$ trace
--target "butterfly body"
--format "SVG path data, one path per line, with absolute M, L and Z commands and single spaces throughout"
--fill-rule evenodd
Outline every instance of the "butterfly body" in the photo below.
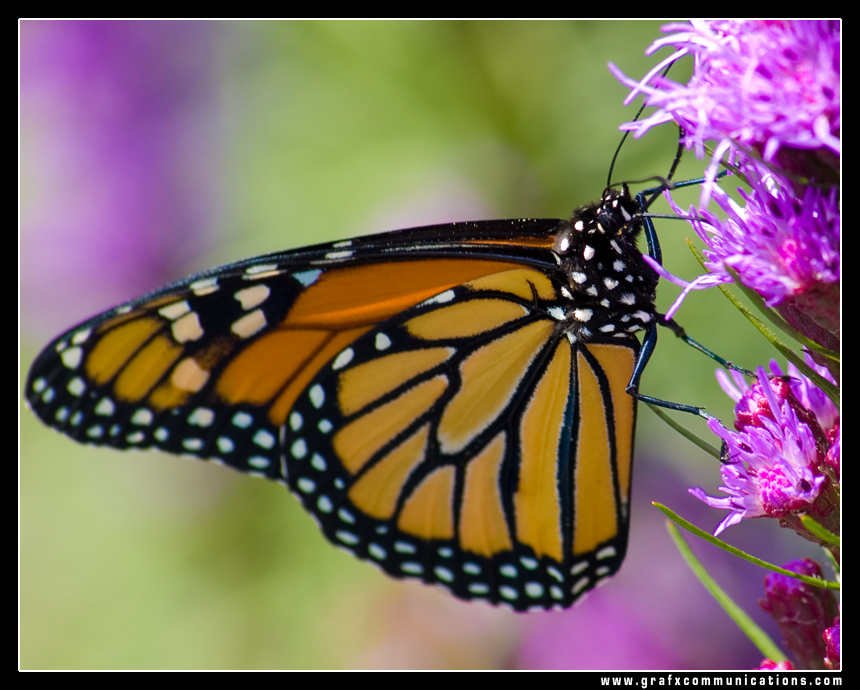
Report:
M 216 460 L 239 470 L 287 483 L 331 542 L 397 577 L 415 578 L 444 587 L 460 598 L 502 603 L 519 610 L 565 606 L 619 568 L 626 549 L 636 404 L 626 391 L 640 352 L 635 332 L 654 328 L 656 276 L 636 247 L 642 207 L 625 191 L 608 190 L 600 202 L 579 208 L 569 221 L 547 219 L 473 222 L 406 230 L 258 257 L 201 273 L 124 304 L 75 328 L 48 345 L 30 369 L 26 396 L 34 412 L 48 425 L 82 442 L 124 448 L 148 448 Z

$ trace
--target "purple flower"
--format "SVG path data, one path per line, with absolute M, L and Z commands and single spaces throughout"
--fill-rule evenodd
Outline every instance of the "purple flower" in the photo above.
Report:
M 833 670 L 839 670 L 841 666 L 841 627 L 838 615 L 833 621 L 833 626 L 826 629 L 822 635 L 825 643 L 825 647 L 826 651 L 824 661 L 826 668 Z
M 663 276 L 684 287 L 685 291 L 668 312 L 674 314 L 683 296 L 691 291 L 733 281 L 727 269 L 736 272 L 743 283 L 761 295 L 769 306 L 778 306 L 781 313 L 797 329 L 826 347 L 838 350 L 840 287 L 840 219 L 837 188 L 827 191 L 808 186 L 799 198 L 791 190 L 769 184 L 771 179 L 755 182 L 751 193 L 740 192 L 747 205 L 742 208 L 716 185 L 711 185 L 711 195 L 727 215 L 724 221 L 708 210 L 691 209 L 692 225 L 707 247 L 704 251 L 708 273 L 688 284 L 662 271 Z M 672 203 L 674 212 L 685 215 L 681 209 Z
M 695 20 L 688 24 L 671 24 L 662 28 L 669 35 L 654 42 L 647 52 L 652 53 L 665 46 L 673 46 L 677 52 L 664 60 L 639 82 L 626 77 L 616 66 L 609 66 L 618 79 L 634 89 L 625 101 L 631 102 L 640 91 L 646 95 L 648 106 L 658 106 L 657 112 L 643 120 L 624 125 L 639 137 L 655 125 L 674 120 L 688 132 L 688 144 L 695 146 L 698 158 L 704 157 L 704 142 L 711 139 L 719 142 L 717 149 L 721 155 L 730 144 L 745 150 L 754 150 L 767 162 L 773 161 L 783 147 L 840 153 L 840 21 L 709 21 Z M 694 74 L 686 85 L 658 75 L 666 65 L 686 55 L 695 56 Z
M 808 584 L 791 577 L 771 572 L 764 578 L 765 598 L 759 601 L 760 607 L 772 616 L 778 625 L 788 647 L 795 655 L 797 669 L 825 669 L 826 646 L 824 634 L 838 614 L 838 603 L 833 591 Z M 798 559 L 785 564 L 784 568 L 800 574 L 822 578 L 821 566 L 810 559 Z
M 819 541 L 799 522 L 801 514 L 809 514 L 831 531 L 839 532 L 838 489 L 838 472 L 826 460 L 839 434 L 839 417 L 834 405 L 808 380 L 791 366 L 788 378 L 774 361 L 771 365 L 773 377 L 759 367 L 757 384 L 748 387 L 742 376 L 733 372 L 732 381 L 721 371 L 717 376 L 723 388 L 736 402 L 735 432 L 728 430 L 715 418 L 708 422 L 709 428 L 724 441 L 728 462 L 721 467 L 723 484 L 720 488 L 727 498 L 709 497 L 701 488 L 690 488 L 690 493 L 712 507 L 728 510 L 729 514 L 718 527 L 715 534 L 745 518 L 773 517 L 811 541 Z M 823 376 L 829 376 L 823 368 L 817 367 Z
M 685 129 L 685 144 L 703 158 L 708 144 L 714 151 L 698 207 L 683 215 L 702 220 L 692 225 L 705 242 L 708 274 L 687 283 L 660 269 L 660 275 L 685 288 L 666 316 L 671 316 L 690 291 L 733 281 L 730 268 L 799 332 L 833 351 L 839 348 L 840 213 L 838 199 L 840 139 L 840 23 L 836 21 L 694 21 L 689 25 L 672 24 L 663 29 L 672 34 L 653 43 L 649 53 L 669 44 L 677 49 L 639 83 L 626 77 L 615 66 L 609 66 L 622 82 L 634 88 L 626 101 L 643 92 L 649 105 L 659 108 L 651 117 L 622 126 L 640 135 L 659 123 L 674 121 Z M 741 207 L 713 182 L 722 160 L 726 155 L 753 189 L 741 194 L 747 205 Z M 695 72 L 686 86 L 656 75 L 664 66 L 687 54 L 695 55 Z M 712 197 L 729 217 L 723 221 L 707 210 Z
M 799 333 L 834 351 L 840 350 L 840 218 L 839 195 L 841 140 L 840 72 L 841 24 L 837 21 L 697 21 L 663 27 L 669 35 L 653 43 L 648 53 L 669 45 L 675 50 L 638 83 L 610 64 L 611 71 L 632 90 L 626 102 L 643 93 L 648 106 L 658 108 L 649 118 L 622 126 L 640 136 L 654 126 L 674 121 L 684 130 L 684 144 L 700 158 L 711 155 L 698 207 L 684 212 L 666 195 L 675 212 L 693 219 L 692 225 L 705 244 L 706 274 L 686 283 L 645 257 L 660 275 L 685 288 L 666 316 L 672 316 L 688 292 L 738 280 L 756 292 Z M 739 374 L 717 374 L 724 389 L 736 402 L 735 431 L 714 420 L 708 426 L 723 440 L 726 463 L 721 467 L 723 498 L 707 496 L 699 487 L 688 491 L 709 506 L 729 511 L 715 533 L 748 517 L 772 517 L 810 541 L 821 542 L 799 520 L 807 514 L 830 531 L 839 534 L 840 419 L 834 404 L 792 366 L 787 376 L 772 362 L 772 376 L 760 367 L 756 383 L 750 386 Z M 815 631 L 796 632 L 799 668 L 824 668 L 823 620 L 832 621 L 836 600 L 827 592 L 833 607 L 815 621 Z M 774 600 L 768 604 L 786 624 L 793 621 L 788 611 L 803 612 L 790 585 L 774 581 Z M 736 203 L 715 182 L 723 162 L 750 187 Z M 665 66 L 686 55 L 695 56 L 693 77 L 685 85 L 659 75 Z M 720 206 L 722 219 L 707 209 L 712 199 Z M 761 668 L 792 668 L 766 660 Z M 838 548 L 824 543 L 838 561 Z M 824 366 L 814 367 L 833 382 Z
M 840 217 L 837 188 L 826 190 L 808 186 L 799 197 L 788 187 L 769 184 L 773 178 L 757 181 L 750 177 L 754 189 L 749 193 L 740 192 L 747 204 L 742 209 L 719 187 L 711 184 L 711 195 L 727 215 L 726 221 L 707 211 L 691 210 L 691 217 L 700 217 L 706 221 L 691 223 L 708 248 L 704 251 L 710 273 L 695 280 L 686 290 L 732 281 L 728 268 L 736 272 L 742 282 L 763 297 L 768 306 L 773 306 L 799 332 L 831 350 L 839 350 L 840 314 Z
M 733 371 L 728 374 L 721 369 L 716 372 L 717 379 L 725 393 L 737 403 L 735 409 L 736 416 L 735 429 L 740 432 L 751 426 L 762 426 L 760 420 L 762 416 L 777 421 L 771 409 L 771 393 L 781 402 L 788 404 L 814 437 L 819 454 L 824 455 L 827 463 L 826 456 L 836 450 L 835 480 L 839 479 L 838 469 L 840 426 L 839 410 L 826 394 L 790 363 L 786 374 L 774 359 L 770 361 L 771 376 L 766 387 L 762 387 L 760 383 L 750 386 L 741 374 Z M 808 355 L 805 362 L 824 378 L 834 383 L 833 377 L 826 368 L 816 365 Z

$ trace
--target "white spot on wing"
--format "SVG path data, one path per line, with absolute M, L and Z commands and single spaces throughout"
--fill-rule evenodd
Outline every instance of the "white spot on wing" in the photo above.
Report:
M 77 397 L 81 395 L 86 389 L 86 384 L 80 377 L 76 377 L 71 379 L 67 385 L 67 391 L 72 395 Z
M 196 341 L 203 336 L 204 332 L 200 323 L 199 318 L 196 312 L 190 312 L 174 321 L 171 327 L 172 333 L 175 341 L 179 343 L 190 342 Z
M 131 418 L 131 422 L 136 425 L 143 426 L 148 426 L 153 422 L 154 416 L 151 410 L 144 408 L 138 408 L 133 414 Z
M 454 580 L 454 576 L 453 572 L 449 569 L 441 566 L 436 566 L 433 571 L 437 578 L 442 581 L 447 582 L 451 582 Z
M 315 408 L 320 409 L 325 401 L 325 393 L 321 385 L 315 384 L 309 391 L 309 397 L 312 404 Z
M 590 582 L 589 578 L 585 577 L 580 579 L 572 586 L 571 591 L 574 596 L 578 595 L 582 591 L 587 588 Z
M 615 548 L 611 546 L 607 546 L 597 552 L 595 556 L 599 560 L 613 557 L 617 555 Z
M 194 282 L 189 285 L 189 287 L 197 296 L 201 296 L 215 292 L 219 289 L 218 284 L 218 280 L 215 276 L 210 278 L 202 279 Z
M 245 271 L 247 277 L 259 277 L 263 274 L 270 274 L 277 271 L 277 264 L 261 264 L 250 266 Z
M 241 338 L 247 338 L 255 334 L 267 326 L 265 315 L 261 309 L 255 309 L 255 310 L 236 320 L 231 327 L 232 332 Z
M 275 447 L 276 439 L 268 430 L 261 429 L 254 434 L 253 441 L 256 445 L 262 448 L 269 449 Z
M 158 313 L 165 318 L 169 320 L 173 320 L 177 319 L 191 311 L 190 306 L 187 301 L 182 300 L 163 307 L 158 310 Z
M 540 583 L 536 582 L 529 582 L 525 584 L 525 592 L 528 597 L 533 598 L 538 598 L 542 596 L 544 592 L 544 588 Z
M 232 423 L 233 425 L 239 428 L 246 428 L 250 427 L 253 422 L 253 417 L 249 413 L 243 412 L 238 412 L 233 416 Z
M 64 366 L 69 369 L 76 369 L 82 360 L 83 350 L 79 347 L 74 347 L 64 350 L 60 356 L 60 358 Z
M 111 399 L 107 398 L 102 398 L 95 408 L 95 413 L 100 416 L 110 416 L 114 414 L 115 410 L 115 405 Z
M 452 290 L 447 290 L 433 297 L 426 300 L 421 304 L 425 305 L 436 304 L 441 304 L 446 303 L 452 301 L 455 297 L 455 292 Z
M 244 310 L 248 310 L 260 305 L 269 297 L 271 290 L 267 285 L 262 284 L 240 290 L 235 293 L 234 297 L 241 305 Z
M 392 344 L 390 338 L 385 334 L 379 331 L 375 338 L 375 348 L 381 351 L 389 348 Z
M 306 441 L 302 438 L 298 438 L 291 446 L 291 453 L 293 457 L 297 459 L 301 459 L 306 456 L 308 451 Z
M 203 447 L 203 441 L 198 438 L 187 438 L 182 440 L 182 445 L 185 449 L 193 452 L 200 451 Z
M 348 347 L 339 354 L 334 360 L 331 367 L 335 370 L 339 370 L 348 365 L 352 360 L 354 356 L 354 350 L 350 347 Z
M 188 423 L 191 425 L 201 427 L 203 428 L 211 426 L 215 418 L 214 413 L 210 408 L 196 408 L 188 417 Z

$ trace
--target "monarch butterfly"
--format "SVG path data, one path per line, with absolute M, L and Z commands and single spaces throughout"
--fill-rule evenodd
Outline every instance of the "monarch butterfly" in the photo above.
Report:
M 626 551 L 636 403 L 638 380 L 656 340 L 655 274 L 635 245 L 644 226 L 651 254 L 659 260 L 659 247 L 643 193 L 633 199 L 626 185 L 575 211 L 571 219 L 492 220 L 415 228 L 261 256 L 195 274 L 101 314 L 58 337 L 34 361 L 26 385 L 26 400 L 41 421 L 80 442 L 121 448 L 150 448 L 217 461 L 243 472 L 284 482 L 297 496 L 331 542 L 399 578 L 414 578 L 443 587 L 462 600 L 478 599 L 520 610 L 566 607 L 620 567 Z M 647 333 L 641 350 L 637 331 Z

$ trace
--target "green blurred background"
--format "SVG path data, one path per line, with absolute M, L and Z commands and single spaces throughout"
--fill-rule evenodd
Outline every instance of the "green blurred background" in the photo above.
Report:
M 601 194 L 622 124 L 636 112 L 621 105 L 627 91 L 607 71 L 610 60 L 638 79 L 657 61 L 643 52 L 660 34 L 658 22 L 375 22 L 21 23 L 21 376 L 47 339 L 97 311 L 183 275 L 247 256 L 400 227 L 490 217 L 562 217 Z M 328 545 L 283 487 L 242 476 L 219 466 L 152 453 L 125 454 L 80 446 L 40 426 L 22 404 L 20 428 L 20 665 L 27 668 L 750 668 L 760 656 L 726 621 L 679 561 L 649 500 L 660 499 L 711 531 L 723 517 L 686 494 L 686 486 L 718 487 L 718 464 L 672 432 L 647 409 L 640 409 L 634 482 L 634 544 L 620 575 L 571 612 L 523 615 L 458 601 L 418 584 L 394 582 Z M 704 406 L 722 418 L 731 418 L 731 403 L 714 382 L 713 364 L 665 333 L 641 384 L 643 393 Z M 772 352 L 716 291 L 692 295 L 676 318 L 699 340 L 748 367 L 767 362 Z M 613 178 L 619 180 L 666 174 L 674 155 L 678 131 L 668 126 L 625 144 Z M 758 521 L 729 530 L 727 539 L 780 561 L 801 554 L 796 541 L 784 541 L 776 525 Z M 750 613 L 763 572 L 696 547 Z M 692 233 L 684 222 L 661 221 L 664 264 L 689 280 L 699 272 L 683 240 Z M 138 88 L 179 106 L 128 100 L 123 94 Z M 696 177 L 704 167 L 688 154 L 677 177 Z M 146 153 L 122 167 L 129 141 L 142 141 Z M 658 303 L 665 310 L 679 291 L 664 284 Z M 113 140 L 99 123 L 103 113 L 123 135 Z M 154 172 L 142 180 L 134 174 L 155 159 Z M 96 42 L 100 50 L 75 63 Z M 114 187 L 135 194 L 131 204 Z M 686 64 L 672 75 L 684 81 Z

